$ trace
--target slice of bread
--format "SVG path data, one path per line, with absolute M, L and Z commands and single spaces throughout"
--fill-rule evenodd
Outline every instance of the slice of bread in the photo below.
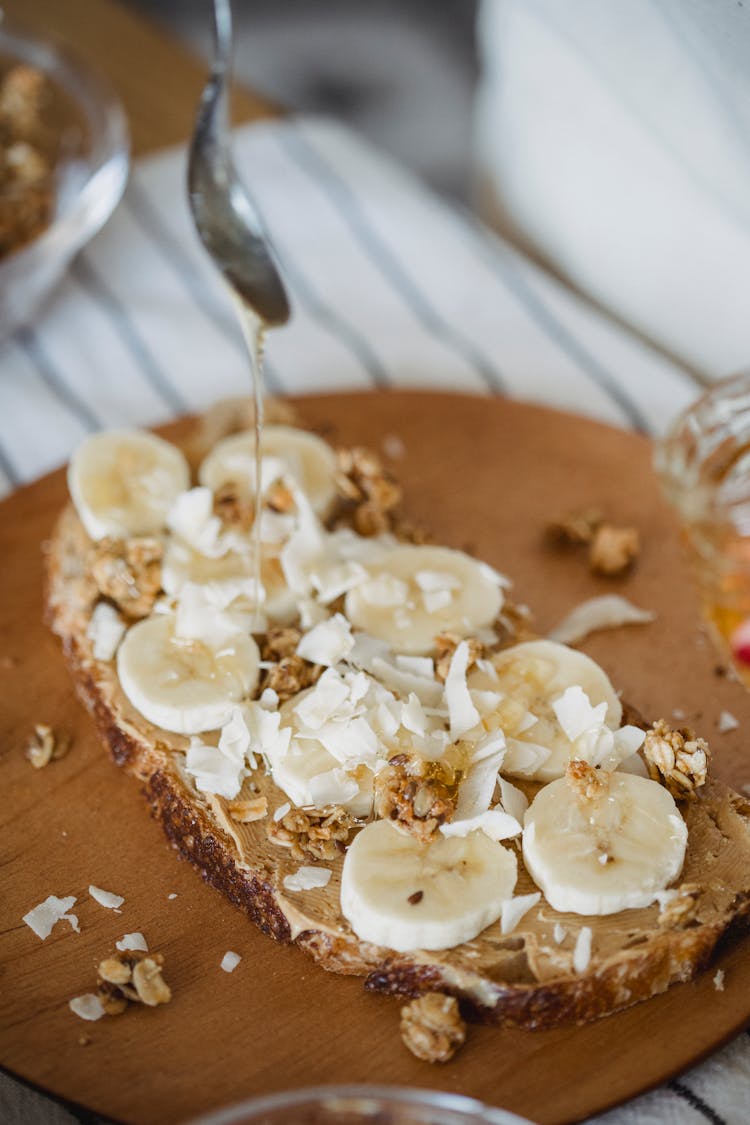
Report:
M 542 898 L 505 937 L 498 921 L 467 944 L 439 952 L 398 953 L 360 941 L 342 916 L 339 904 L 342 856 L 330 863 L 333 873 L 328 887 L 292 894 L 284 890 L 283 878 L 297 868 L 289 850 L 268 836 L 274 813 L 288 798 L 261 769 L 243 784 L 242 799 L 267 798 L 267 816 L 246 824 L 232 818 L 227 801 L 199 792 L 183 767 L 188 740 L 150 725 L 131 705 L 121 690 L 113 663 L 95 659 L 88 628 L 100 594 L 91 569 L 93 546 L 73 508 L 64 509 L 47 549 L 47 617 L 62 646 L 80 698 L 92 714 L 101 737 L 115 762 L 139 780 L 169 839 L 212 885 L 278 942 L 296 942 L 326 970 L 365 977 L 367 988 L 407 996 L 438 989 L 455 995 L 473 1016 L 506 1026 L 534 1029 L 588 1021 L 653 996 L 705 969 L 720 942 L 750 920 L 750 803 L 717 781 L 708 781 L 695 798 L 680 805 L 689 831 L 686 860 L 680 879 L 686 894 L 662 909 L 657 905 L 601 917 L 557 914 Z M 573 966 L 577 938 L 584 926 L 591 929 L 591 955 L 586 965 Z M 520 862 L 517 895 L 537 890 Z

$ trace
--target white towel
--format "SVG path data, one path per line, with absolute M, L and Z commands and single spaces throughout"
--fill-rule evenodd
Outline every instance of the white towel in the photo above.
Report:
M 237 163 L 268 226 L 288 283 L 293 307 L 292 324 L 269 335 L 267 376 L 270 391 L 297 393 L 394 385 L 505 394 L 584 413 L 612 423 L 658 433 L 698 390 L 679 369 L 592 310 L 506 245 L 453 209 L 342 128 L 324 121 L 262 123 L 239 131 L 234 145 Z M 137 163 L 121 208 L 77 262 L 34 326 L 7 342 L 0 352 L 0 470 L 5 491 L 61 463 L 85 434 L 101 426 L 154 423 L 249 389 L 248 364 L 230 303 L 192 230 L 185 201 L 185 151 L 171 151 Z M 699 1120 L 705 1102 L 717 1108 L 711 1120 L 740 1121 L 732 1112 L 746 1092 L 750 1042 L 745 1036 L 687 1077 L 606 1116 L 608 1125 Z M 6 1079 L 0 1080 L 0 1103 L 7 1095 Z

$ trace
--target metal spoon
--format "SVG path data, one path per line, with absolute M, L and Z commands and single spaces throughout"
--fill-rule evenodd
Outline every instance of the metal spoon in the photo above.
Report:
M 231 80 L 232 20 L 230 0 L 214 0 L 215 53 L 209 80 L 202 95 L 189 154 L 188 191 L 192 215 L 201 241 L 233 291 L 256 315 L 265 327 L 279 326 L 289 321 L 290 309 L 285 288 L 272 258 L 262 220 L 242 185 L 234 166 L 231 155 L 228 112 L 228 91 Z

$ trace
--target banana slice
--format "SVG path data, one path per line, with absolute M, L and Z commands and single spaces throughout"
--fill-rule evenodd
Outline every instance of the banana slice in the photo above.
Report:
M 435 636 L 445 630 L 467 636 L 492 623 L 499 612 L 503 601 L 500 582 L 489 567 L 458 551 L 440 547 L 418 546 L 398 546 L 381 561 L 368 567 L 370 578 L 347 593 L 345 612 L 354 626 L 389 644 L 398 652 L 413 655 L 427 654 L 433 650 Z
M 501 693 L 501 698 L 493 714 L 482 716 L 487 726 L 499 725 L 506 734 L 507 748 L 502 772 L 546 782 L 562 776 L 571 757 L 581 756 L 561 726 L 553 707 L 569 687 L 581 687 L 592 705 L 607 704 L 603 722 L 613 731 L 619 728 L 622 717 L 622 705 L 606 673 L 589 656 L 556 642 L 541 640 L 523 643 L 501 651 L 493 658 L 494 676 L 482 667 L 471 671 L 468 679 L 469 689 Z
M 96 540 L 109 536 L 123 538 L 160 532 L 165 525 L 167 513 L 177 496 L 190 486 L 190 472 L 184 456 L 175 446 L 148 432 L 128 429 L 106 431 L 89 436 L 75 451 L 68 470 L 69 490 L 79 516 L 88 534 Z
M 256 644 L 250 636 L 238 632 L 215 644 L 175 637 L 175 617 L 169 613 L 145 619 L 130 628 L 117 652 L 117 671 L 123 691 L 134 707 L 150 722 L 168 731 L 183 734 L 196 734 L 221 727 L 230 717 L 233 705 L 253 692 L 258 680 L 260 655 Z
M 446 949 L 470 940 L 501 916 L 503 903 L 512 897 L 518 873 L 514 854 L 478 830 L 462 838 L 439 838 L 426 845 L 399 831 L 389 822 L 380 820 L 368 825 L 356 836 L 345 857 L 342 876 L 341 910 L 360 939 L 401 952 Z
M 178 598 L 186 584 L 210 585 L 227 604 L 237 598 L 253 609 L 255 603 L 255 571 L 251 555 L 232 550 L 219 558 L 205 556 L 179 540 L 173 538 L 167 546 L 162 565 L 162 586 L 167 595 Z M 261 566 L 261 581 L 264 593 L 263 611 L 270 622 L 279 625 L 290 625 L 298 615 L 297 599 L 286 583 L 280 561 L 277 556 L 263 555 Z
M 632 774 L 592 770 L 598 783 L 592 796 L 578 793 L 566 777 L 552 782 L 539 792 L 526 813 L 523 836 L 523 857 L 528 870 L 554 910 L 587 915 L 608 915 L 628 908 L 647 907 L 679 873 L 683 865 L 687 840 L 687 828 L 669 791 L 658 783 Z
M 336 495 L 335 477 L 337 465 L 335 453 L 325 441 L 313 433 L 282 425 L 270 425 L 263 428 L 261 451 L 263 456 L 279 458 L 285 462 L 292 477 L 307 495 L 316 514 L 323 517 L 329 512 Z M 201 464 L 198 475 L 200 482 L 215 491 L 228 481 L 252 483 L 255 478 L 254 431 L 246 431 L 226 438 L 218 443 Z

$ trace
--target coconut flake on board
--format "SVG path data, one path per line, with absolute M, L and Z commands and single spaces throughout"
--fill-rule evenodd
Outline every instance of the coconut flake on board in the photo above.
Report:
M 137 951 L 148 952 L 148 945 L 144 936 L 141 932 L 132 932 L 124 934 L 123 938 L 115 943 L 117 949 L 122 952 L 131 951 Z
M 101 1018 L 105 1015 L 105 1010 L 99 997 L 93 993 L 88 993 L 74 998 L 69 1001 L 68 1006 L 72 1012 L 80 1018 L 87 1021 L 95 1021 Z
M 548 639 L 570 645 L 576 644 L 593 632 L 633 624 L 647 624 L 653 622 L 657 616 L 653 612 L 641 609 L 620 595 L 610 594 L 591 598 L 579 604 L 560 622 L 548 633 Z
M 719 733 L 725 733 L 737 729 L 740 724 L 736 717 L 730 712 L 724 709 L 720 714 L 717 726 Z
M 232 973 L 242 960 L 241 955 L 233 951 L 227 951 L 224 955 L 220 964 L 220 968 L 227 973 Z
M 68 896 L 61 898 L 51 894 L 41 903 L 24 915 L 22 920 L 28 925 L 41 940 L 46 940 L 57 923 L 62 920 L 67 920 L 74 932 L 80 932 L 80 929 L 77 916 L 69 912 L 77 900 L 75 896 Z
M 89 885 L 89 893 L 93 899 L 105 908 L 115 910 L 119 913 L 119 907 L 121 907 L 125 900 L 123 896 L 107 891 L 93 885 Z

